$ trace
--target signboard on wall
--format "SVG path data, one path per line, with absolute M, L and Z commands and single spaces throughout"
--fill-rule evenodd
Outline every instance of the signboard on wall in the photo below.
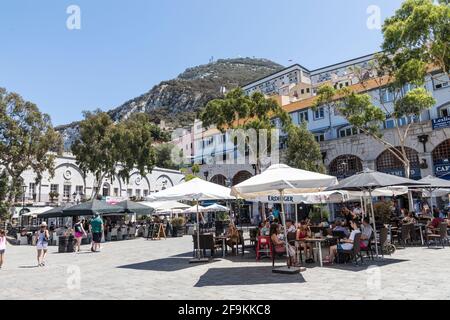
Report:
M 393 175 L 401 177 L 405 177 L 405 171 L 403 168 L 399 168 L 397 169 L 388 169 L 382 170 L 382 172 Z M 420 168 L 411 168 L 410 173 L 410 179 L 419 180 L 421 179 L 421 172 Z
M 439 129 L 448 128 L 450 127 L 450 117 L 446 116 L 448 117 L 437 118 L 439 119 L 434 119 L 432 120 L 432 124 L 433 130 Z
M 442 164 L 436 164 L 435 167 L 435 173 L 436 177 L 443 179 L 450 180 L 450 163 L 446 163 Z

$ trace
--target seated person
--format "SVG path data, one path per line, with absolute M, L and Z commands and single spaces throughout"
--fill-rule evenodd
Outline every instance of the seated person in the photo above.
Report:
M 286 243 L 283 241 L 279 239 L 280 230 L 280 226 L 277 224 L 272 224 L 270 227 L 270 234 L 271 240 L 273 244 L 275 253 L 286 253 Z M 297 265 L 295 248 L 292 245 L 288 244 L 289 256 L 289 265 L 292 266 Z
M 286 220 L 286 229 L 287 233 L 295 233 L 297 230 L 292 220 Z
M 322 218 L 322 220 L 320 224 L 319 223 L 319 227 L 326 228 L 330 227 L 329 226 L 329 223 L 327 219 L 326 218 Z
M 334 263 L 334 261 L 339 251 L 348 251 L 353 249 L 353 244 L 356 234 L 361 233 L 359 229 L 359 222 L 353 219 L 350 223 L 353 231 L 351 233 L 348 239 L 341 240 L 341 241 L 342 242 L 337 245 L 330 247 L 330 254 L 326 259 L 330 264 Z
M 267 219 L 263 225 L 263 226 L 260 230 L 260 235 L 263 236 L 269 236 L 270 234 L 270 221 L 268 220 Z
M 296 240 L 302 240 L 308 238 L 312 236 L 312 233 L 309 226 L 307 225 L 306 221 L 301 221 L 297 230 Z M 313 244 L 311 243 L 302 242 L 301 244 L 305 253 L 305 260 L 312 259 L 313 248 Z
M 416 224 L 417 221 L 416 220 L 414 217 L 414 213 L 412 212 L 408 212 L 406 216 L 402 219 L 403 224 Z
M 238 244 L 239 242 L 239 236 L 240 238 L 239 232 L 235 225 L 231 222 L 229 226 L 226 234 L 227 240 L 227 244 L 232 250 L 234 253 L 234 246 Z
M 427 225 L 427 228 L 430 230 L 437 229 L 439 227 L 440 223 L 444 222 L 444 219 L 440 218 L 439 213 L 437 212 L 435 212 L 433 216 L 434 216 L 433 220 Z
M 335 231 L 344 232 L 345 236 L 348 237 L 350 236 L 350 233 L 348 229 L 343 226 L 342 227 L 342 222 L 341 220 L 337 220 L 335 223 L 336 227 L 332 230 Z
M 367 217 L 365 217 L 361 226 L 361 233 L 362 231 L 361 238 L 361 246 L 363 249 L 367 248 L 369 244 L 369 240 L 370 240 L 373 234 L 373 229 L 371 225 L 370 224 L 370 219 Z

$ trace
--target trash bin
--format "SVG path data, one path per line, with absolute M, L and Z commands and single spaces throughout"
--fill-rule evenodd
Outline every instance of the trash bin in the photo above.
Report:
M 63 253 L 67 252 L 67 248 L 68 238 L 64 236 L 59 236 L 58 241 L 59 242 L 58 249 L 58 253 Z
M 67 247 L 66 252 L 71 253 L 75 252 L 74 251 L 74 244 L 75 240 L 74 236 L 69 236 L 67 239 Z

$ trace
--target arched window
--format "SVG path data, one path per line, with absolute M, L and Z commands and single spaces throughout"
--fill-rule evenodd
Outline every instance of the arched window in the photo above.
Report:
M 333 160 L 330 164 L 329 169 L 329 173 L 334 176 L 338 177 L 340 179 L 348 177 L 360 172 L 363 170 L 362 160 L 358 157 L 353 155 L 342 155 Z
M 226 180 L 227 180 L 225 176 L 220 174 L 218 175 L 213 176 L 213 177 L 210 182 L 223 186 L 226 186 Z
M 234 186 L 251 178 L 252 176 L 252 174 L 247 171 L 240 171 L 233 177 L 232 184 Z
M 392 150 L 401 157 L 402 154 L 400 146 L 394 149 L 386 150 L 377 158 L 376 162 L 376 166 L 378 171 L 399 176 L 405 177 L 405 171 L 403 163 L 389 150 Z M 407 157 L 410 162 L 410 175 L 409 175 L 411 179 L 421 179 L 419 156 L 417 151 L 411 148 L 405 147 Z
M 437 146 L 434 150 L 432 154 L 434 167 L 434 171 L 436 176 L 441 178 L 450 180 L 450 138 Z

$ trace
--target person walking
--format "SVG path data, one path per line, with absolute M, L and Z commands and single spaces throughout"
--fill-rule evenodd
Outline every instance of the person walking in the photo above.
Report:
M 6 247 L 6 234 L 4 230 L 0 230 L 0 270 L 2 267 L 4 262 L 4 258 Z
M 87 235 L 85 230 L 83 226 L 83 221 L 79 218 L 78 217 L 77 221 L 74 226 L 74 230 L 76 242 L 75 253 L 80 252 L 81 252 L 81 246 L 82 238 Z
M 100 247 L 103 231 L 103 222 L 99 214 L 97 213 L 96 213 L 90 223 L 90 230 L 92 234 L 93 238 L 91 249 L 92 252 L 99 252 L 101 248 Z
M 49 232 L 47 229 L 47 225 L 44 221 L 40 226 L 40 230 L 36 232 L 36 242 L 37 254 L 38 266 L 40 267 L 44 267 L 45 265 L 45 258 L 47 254 L 49 238 Z

